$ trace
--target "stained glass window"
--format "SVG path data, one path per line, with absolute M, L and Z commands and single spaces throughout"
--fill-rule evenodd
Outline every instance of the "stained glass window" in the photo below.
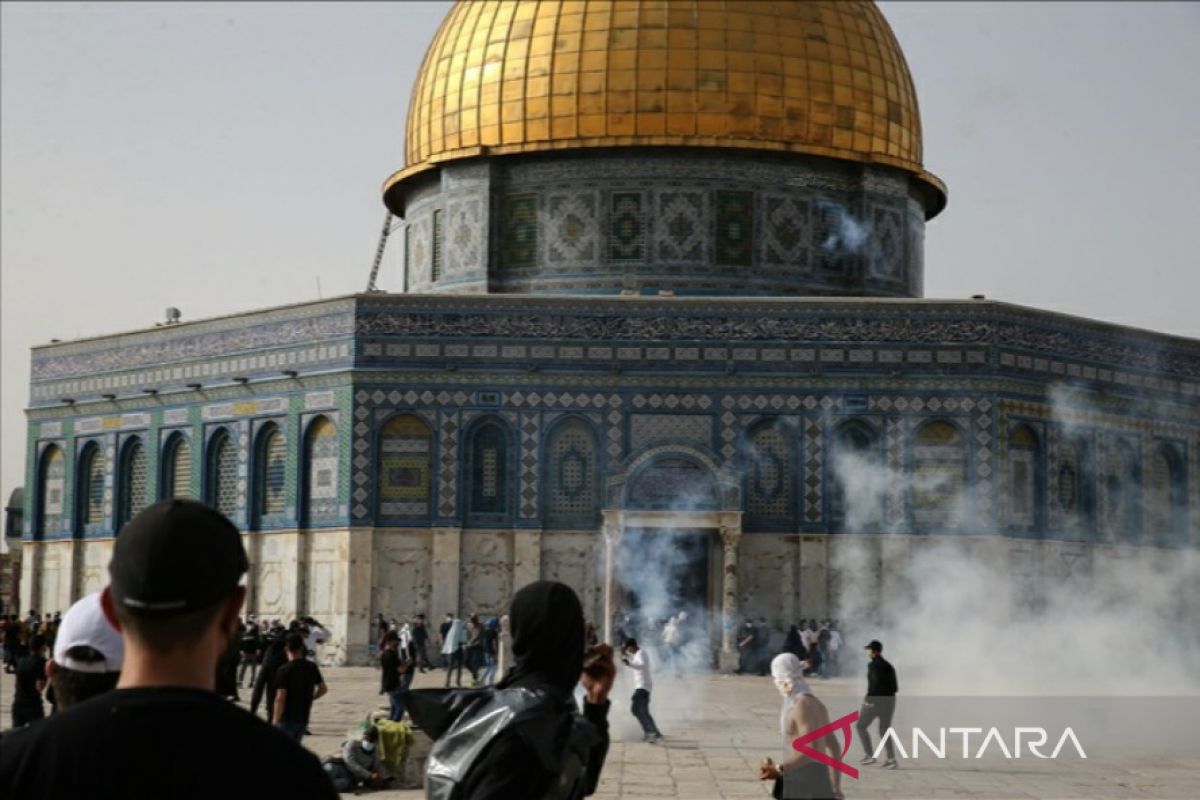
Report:
M 164 483 L 161 494 L 163 498 L 180 497 L 191 497 L 192 469 L 192 457 L 191 448 L 187 440 L 181 434 L 175 434 L 169 441 L 165 450 L 166 456 L 164 460 Z
M 432 438 L 430 429 L 424 421 L 413 415 L 403 415 L 392 418 L 382 429 L 380 439 L 379 516 L 385 518 L 420 518 L 428 516 L 430 509 Z
M 139 440 L 132 440 L 126 446 L 122 463 L 120 478 L 121 493 L 120 497 L 118 526 L 123 525 L 142 510 L 147 505 L 148 461 L 145 448 Z
M 551 435 L 548 448 L 546 512 L 548 522 L 555 524 L 575 522 L 594 522 L 598 508 L 598 487 L 595 438 L 589 427 L 579 420 L 571 420 L 556 427 Z
M 339 518 L 339 502 L 338 481 L 340 448 L 337 427 L 331 420 L 325 417 L 318 417 L 309 427 L 306 444 L 307 483 L 305 517 L 309 523 Z
M 476 428 L 470 440 L 470 464 L 468 494 L 470 499 L 469 514 L 503 515 L 508 512 L 508 443 L 506 433 L 498 422 L 490 421 Z
M 258 468 L 257 483 L 258 497 L 257 512 L 262 517 L 284 514 L 285 508 L 286 443 L 283 434 L 272 424 L 262 433 L 258 455 Z
M 81 507 L 80 518 L 84 531 L 98 531 L 102 526 L 104 513 L 104 461 L 100 449 L 94 443 L 85 446 L 81 459 L 78 501 Z
M 62 450 L 58 446 L 50 445 L 43 453 L 41 466 L 39 499 L 40 507 L 37 523 L 37 534 L 42 535 L 59 531 L 64 528 L 64 490 L 65 462 Z
M 237 457 L 236 446 L 227 432 L 221 431 L 214 435 L 210 443 L 209 473 L 210 479 L 208 503 L 231 519 L 236 515 L 238 495 L 237 466 Z
M 766 424 L 755 429 L 748 438 L 744 455 L 744 487 L 748 527 L 770 526 L 772 522 L 789 526 L 794 519 L 794 479 L 792 437 L 784 426 L 777 424 Z
M 925 424 L 917 433 L 913 443 L 913 483 L 911 497 L 912 518 L 918 528 L 930 529 L 959 527 L 964 521 L 966 494 L 966 455 L 964 438 L 957 428 L 942 419 Z

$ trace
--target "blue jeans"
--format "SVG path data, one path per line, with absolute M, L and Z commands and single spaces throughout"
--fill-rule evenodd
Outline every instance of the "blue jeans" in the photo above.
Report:
M 293 723 L 282 720 L 275 724 L 277 728 L 290 738 L 299 743 L 303 738 L 306 726 L 301 723 Z
M 404 700 L 402 696 L 410 687 L 414 677 L 412 671 L 401 675 L 399 685 L 394 689 L 386 692 L 389 699 L 391 708 L 388 719 L 397 722 L 402 721 L 406 708 Z

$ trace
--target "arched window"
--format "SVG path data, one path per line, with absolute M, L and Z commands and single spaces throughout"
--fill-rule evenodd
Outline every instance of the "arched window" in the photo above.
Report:
M 1007 451 L 1007 501 L 1005 510 L 1007 527 L 1013 530 L 1032 532 L 1040 530 L 1042 526 L 1042 494 L 1039 476 L 1041 470 L 1040 461 L 1041 448 L 1037 435 L 1030 426 L 1022 424 L 1013 429 L 1009 436 Z
M 551 432 L 547 445 L 546 472 L 544 480 L 546 521 L 548 525 L 595 524 L 599 509 L 599 486 L 595 436 L 592 428 L 580 419 L 573 418 L 558 424 Z
M 777 421 L 769 421 L 752 428 L 745 440 L 742 456 L 743 472 L 743 492 L 746 514 L 745 527 L 749 530 L 795 530 L 796 524 L 794 436 L 787 426 Z
M 192 496 L 192 451 L 188 441 L 181 433 L 175 433 L 168 440 L 163 452 L 162 484 L 160 494 L 163 499 L 178 497 L 184 498 Z
M 400 415 L 389 420 L 380 431 L 379 478 L 379 518 L 414 519 L 427 517 L 431 510 L 432 433 L 428 425 L 416 415 Z
M 1050 481 L 1050 490 L 1061 516 L 1059 526 L 1063 531 L 1085 538 L 1094 533 L 1096 504 L 1095 473 L 1091 444 L 1087 436 L 1075 436 L 1064 440 L 1059 444 L 1057 461 Z
M 965 520 L 966 506 L 966 453 L 964 437 L 955 425 L 943 420 L 935 420 L 922 426 L 913 438 L 912 463 L 911 511 L 914 524 L 918 529 L 950 529 L 959 527 Z
M 236 517 L 238 505 L 237 453 L 235 444 L 227 431 L 223 429 L 213 435 L 209 444 L 206 502 L 232 520 Z
M 119 495 L 117 529 L 121 527 L 147 506 L 148 475 L 148 462 L 146 450 L 140 439 L 134 438 L 126 442 L 120 463 L 119 478 Z
M 887 473 L 881 455 L 876 432 L 869 425 L 857 420 L 849 420 L 838 427 L 834 434 L 829 459 L 831 477 L 829 483 L 830 509 L 829 513 L 830 529 L 835 532 L 855 531 L 879 529 L 883 521 L 883 504 L 887 488 Z
M 1168 443 L 1162 443 L 1155 448 L 1151 461 L 1147 489 L 1147 520 L 1150 535 L 1155 543 L 1161 546 L 1177 545 L 1187 543 L 1188 502 L 1186 477 L 1183 458 L 1180 454 L 1180 448 Z
M 305 477 L 304 524 L 314 524 L 339 518 L 339 494 L 338 487 L 339 465 L 339 444 L 337 426 L 328 417 L 317 417 L 310 425 L 306 434 L 304 451 Z
M 469 437 L 469 450 L 467 476 L 465 489 L 468 499 L 467 513 L 478 521 L 504 522 L 511 516 L 509 447 L 509 439 L 506 428 L 499 420 L 493 418 L 484 421 L 473 429 Z
M 96 443 L 92 442 L 84 446 L 79 461 L 76 501 L 78 509 L 79 531 L 84 532 L 94 532 L 103 529 L 104 513 L 104 457 Z
M 64 516 L 65 462 L 63 452 L 58 446 L 50 445 L 43 452 L 40 464 L 37 516 L 34 530 L 39 537 L 63 530 L 66 526 Z
M 286 442 L 283 434 L 275 423 L 267 423 L 260 432 L 255 454 L 255 495 L 254 512 L 258 523 L 277 521 L 284 514 L 286 507 L 285 487 L 286 469 Z

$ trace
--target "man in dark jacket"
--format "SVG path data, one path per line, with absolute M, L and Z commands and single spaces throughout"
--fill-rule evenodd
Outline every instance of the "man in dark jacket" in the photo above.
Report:
M 273 722 L 276 690 L 274 679 L 276 671 L 287 661 L 286 646 L 287 631 L 279 627 L 275 632 L 265 647 L 259 672 L 252 694 L 250 708 L 251 713 L 256 714 L 259 704 L 262 700 L 265 692 L 266 698 L 266 710 L 268 723 Z
M 861 764 L 875 764 L 869 729 L 870 724 L 878 718 L 880 736 L 884 737 L 891 724 L 895 709 L 898 681 L 893 666 L 882 657 L 883 644 L 877 640 L 873 640 L 865 646 L 869 658 L 868 673 L 868 690 L 860 711 L 860 716 L 856 726 L 865 751 Z M 897 769 L 893 742 L 889 737 L 885 742 L 887 750 L 887 758 L 883 766 L 888 769 Z
M 595 792 L 608 748 L 608 696 L 615 673 L 611 648 L 602 644 L 589 651 L 585 667 L 584 620 L 580 601 L 571 588 L 558 582 L 538 581 L 523 588 L 514 596 L 510 615 L 514 666 L 494 690 L 443 693 L 451 706 L 465 701 L 455 720 L 436 733 L 427 773 L 426 793 L 435 797 L 433 785 L 452 780 L 464 800 L 577 800 Z M 581 682 L 586 693 L 582 720 L 576 709 L 572 690 Z M 506 720 L 487 733 L 488 739 L 477 748 L 479 733 L 495 720 Z M 422 711 L 420 702 L 411 709 L 424 729 Z

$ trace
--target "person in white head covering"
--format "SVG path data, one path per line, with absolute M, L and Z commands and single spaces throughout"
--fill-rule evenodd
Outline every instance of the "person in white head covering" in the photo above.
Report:
M 55 694 L 57 711 L 62 711 L 82 701 L 115 689 L 124 660 L 124 645 L 121 635 L 103 610 L 99 591 L 84 597 L 75 603 L 62 618 L 51 658 L 46 665 L 46 673 Z
M 780 731 L 788 743 L 788 757 L 776 765 L 769 758 L 762 763 L 760 774 L 760 780 L 776 780 L 773 797 L 793 800 L 816 800 L 820 798 L 842 798 L 839 773 L 791 747 L 789 743 L 809 732 L 824 726 L 830 722 L 828 711 L 822 702 L 813 695 L 804 677 L 805 663 L 792 653 L 782 653 L 771 661 L 772 680 L 783 699 L 780 716 Z M 813 748 L 827 753 L 836 760 L 840 760 L 841 752 L 836 739 L 831 735 L 812 743 Z

